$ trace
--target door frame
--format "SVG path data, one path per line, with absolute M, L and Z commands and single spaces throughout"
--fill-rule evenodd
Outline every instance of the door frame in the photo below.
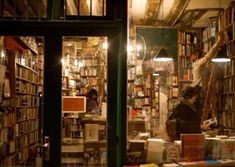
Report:
M 0 35 L 31 36 L 43 36 L 44 38 L 45 51 L 44 62 L 44 83 L 43 108 L 44 112 L 43 125 L 43 136 L 49 136 L 50 140 L 50 153 L 49 151 L 50 160 L 42 162 L 44 167 L 54 166 L 61 167 L 61 126 L 57 126 L 61 124 L 61 78 L 62 66 L 60 62 L 62 54 L 62 36 L 104 36 L 108 37 L 109 45 L 107 63 L 108 61 L 107 70 L 107 76 L 108 80 L 107 85 L 107 112 L 107 138 L 107 166 L 121 167 L 125 164 L 126 152 L 126 93 L 127 69 L 126 65 L 127 55 L 126 49 L 127 43 L 127 25 L 120 22 L 90 22 L 86 24 L 78 22 L 69 22 L 65 24 L 64 22 L 48 22 L 38 21 L 25 22 L 17 21 L 13 22 L 9 21 L 1 21 Z

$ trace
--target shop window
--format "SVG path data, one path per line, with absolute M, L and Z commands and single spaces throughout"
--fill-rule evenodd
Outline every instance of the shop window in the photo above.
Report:
M 6 18 L 10 18 L 12 17 L 20 19 L 30 19 L 41 18 L 45 18 L 47 15 L 47 0 L 28 0 L 24 1 L 20 0 L 2 0 L 0 3 L 0 17 Z
M 91 16 L 102 17 L 106 16 L 106 0 L 61 0 L 61 2 L 57 3 L 55 3 L 54 1 L 52 5 L 48 5 L 48 1 L 46 0 L 2 0 L 0 3 L 0 17 L 6 19 L 12 18 L 17 19 L 26 19 L 24 20 L 33 19 L 40 19 L 47 18 L 48 16 L 47 11 L 48 11 L 47 7 L 52 6 L 51 12 L 52 11 L 57 11 L 61 8 L 62 9 L 59 15 L 62 16 L 58 18 L 62 18 L 64 16 L 65 16 L 67 20 L 69 17 L 74 16 Z M 72 19 L 77 19 L 77 17 L 75 18 L 72 17 Z
M 66 8 L 66 15 L 69 16 L 105 16 L 106 14 L 106 0 L 72 0 L 66 0 L 65 6 Z

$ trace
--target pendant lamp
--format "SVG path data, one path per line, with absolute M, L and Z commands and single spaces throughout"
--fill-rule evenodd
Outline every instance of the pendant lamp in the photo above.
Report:
M 167 49 L 161 48 L 158 52 L 156 56 L 154 58 L 155 61 L 164 62 L 172 61 L 173 60 L 172 57 L 169 56 L 166 50 Z
M 153 60 L 155 61 L 164 62 L 172 61 L 173 59 L 173 58 L 169 56 L 166 50 L 163 46 L 164 45 L 164 41 L 163 40 L 165 39 L 162 39 L 162 48 L 158 51 L 156 56 L 155 56 Z M 161 19 L 162 23 L 161 32 L 161 36 L 164 37 L 163 30 L 163 9 L 164 7 L 163 2 L 162 0 L 162 4 L 161 8 L 162 12 L 161 17 L 162 15 L 162 21 Z
M 222 46 L 218 51 L 216 55 L 211 61 L 214 62 L 230 62 L 230 59 L 227 55 L 227 45 L 222 45 Z
M 160 75 L 158 72 L 154 72 L 153 75 L 154 76 L 156 77 Z
M 227 54 L 227 45 L 223 44 L 225 45 L 222 45 L 216 54 L 217 55 L 213 58 L 212 59 L 211 61 L 214 62 L 220 62 L 218 63 L 223 62 L 230 62 L 230 59 Z M 221 9 L 221 0 L 219 0 L 219 9 Z M 220 17 L 220 12 L 219 10 L 218 16 Z

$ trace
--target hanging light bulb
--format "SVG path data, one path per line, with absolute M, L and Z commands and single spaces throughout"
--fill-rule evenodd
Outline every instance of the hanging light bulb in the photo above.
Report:
M 159 73 L 155 72 L 154 71 L 153 76 L 155 76 L 156 77 L 160 75 Z
M 223 45 L 218 51 L 215 57 L 211 59 L 213 60 L 210 61 L 215 62 L 220 62 L 218 63 L 223 62 L 230 62 L 231 60 L 227 55 L 227 46 L 225 45 Z
M 169 56 L 165 48 L 163 46 L 158 52 L 156 56 L 155 56 L 153 60 L 155 61 L 164 62 L 172 61 L 173 59 L 173 58 Z M 163 10 L 164 6 L 163 5 L 163 1 L 162 4 L 161 8 L 162 12 L 162 21 L 161 19 L 162 23 L 161 32 L 162 33 L 161 36 L 164 37 L 163 30 Z M 164 44 L 164 42 L 162 38 L 162 47 Z
M 154 57 L 154 61 L 165 62 L 171 61 L 174 59 L 168 55 L 167 51 L 163 48 L 161 48 L 158 52 L 156 56 Z
M 74 66 L 76 66 L 77 68 L 78 64 L 78 60 L 76 58 L 74 61 Z

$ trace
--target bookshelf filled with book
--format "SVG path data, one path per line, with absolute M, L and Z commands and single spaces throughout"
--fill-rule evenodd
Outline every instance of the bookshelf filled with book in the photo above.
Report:
M 235 12 L 235 3 L 233 0 L 232 2 L 228 4 L 223 13 L 220 15 L 219 20 L 219 26 L 220 30 L 224 33 L 226 48 L 227 55 L 230 59 L 230 62 L 224 64 L 222 68 L 222 76 L 217 84 L 216 90 L 218 95 L 217 96 L 217 107 L 216 105 L 219 121 L 219 125 L 225 128 L 230 129 L 235 129 L 235 109 L 234 111 L 235 89 L 234 85 L 235 83 L 235 35 L 234 37 L 235 31 L 235 16 L 234 18 Z
M 38 57 L 38 42 L 35 37 L 17 37 L 5 36 L 3 38 L 5 51 L 6 63 L 6 76 L 4 86 L 8 88 L 1 104 L 1 109 L 7 108 L 3 113 L 2 122 L 2 127 L 0 131 L 1 137 L 1 165 L 6 166 L 13 165 L 19 165 L 34 164 L 35 162 L 39 140 L 40 130 L 39 123 L 39 92 L 42 93 L 42 78 L 39 79 L 43 70 L 39 64 Z M 40 52 L 41 56 L 41 63 L 43 63 L 43 52 Z M 41 88 L 38 87 L 40 83 Z
M 65 95 L 74 96 L 79 95 L 81 96 L 86 95 L 86 86 L 92 87 L 96 89 L 103 97 L 101 98 L 104 100 L 106 95 L 105 90 L 106 77 L 104 72 L 106 61 L 104 58 L 104 52 L 100 46 L 86 46 L 81 48 L 81 42 L 65 41 L 63 45 L 63 56 L 62 63 L 63 61 L 62 80 L 62 93 Z
M 201 39 L 200 41 L 201 35 L 201 30 L 199 29 L 183 29 L 178 31 L 178 66 L 177 64 L 178 70 L 178 82 L 179 92 L 181 92 L 184 88 L 192 83 L 192 65 L 191 54 L 194 49 L 200 49 L 201 47 Z

